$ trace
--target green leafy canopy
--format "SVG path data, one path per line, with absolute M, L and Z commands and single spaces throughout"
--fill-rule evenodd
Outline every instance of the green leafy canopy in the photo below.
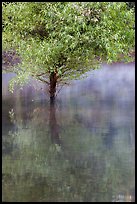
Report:
M 83 74 L 89 70 L 98 67 L 101 61 L 109 62 L 120 60 L 120 54 L 124 54 L 125 60 L 131 60 L 128 56 L 129 52 L 134 48 L 135 40 L 134 25 L 135 21 L 134 10 L 132 9 L 129 10 L 125 2 L 44 2 L 13 2 L 8 4 L 4 3 L 2 5 L 3 29 L 2 39 L 3 43 L 3 51 L 16 50 L 17 55 L 20 55 L 21 63 L 15 66 L 13 71 L 17 73 L 16 82 L 20 83 L 27 80 L 28 76 L 32 76 L 37 79 L 48 83 L 50 73 L 56 71 L 58 75 L 58 82 L 62 80 L 67 80 L 79 78 Z M 98 56 L 100 60 L 97 60 Z

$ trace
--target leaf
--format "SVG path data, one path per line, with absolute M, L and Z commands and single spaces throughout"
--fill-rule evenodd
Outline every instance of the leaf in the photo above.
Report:
M 15 49 L 18 53 L 22 61 L 21 68 L 24 72 L 14 81 L 18 83 L 25 82 L 26 75 L 34 73 L 45 73 L 49 78 L 49 72 L 54 71 L 56 66 L 58 69 L 58 74 L 66 79 L 76 79 L 93 67 L 99 62 L 95 58 L 97 55 L 102 60 L 110 62 L 119 60 L 118 53 L 124 53 L 128 58 L 128 51 L 134 47 L 135 43 L 135 31 L 133 27 L 135 24 L 135 17 L 133 9 L 128 9 L 125 2 L 71 2 L 56 2 L 52 3 L 42 2 L 10 2 L 5 7 L 3 3 L 2 5 L 3 10 L 2 13 L 3 22 L 2 39 L 3 52 L 5 50 Z M 65 75 L 61 73 L 67 73 Z

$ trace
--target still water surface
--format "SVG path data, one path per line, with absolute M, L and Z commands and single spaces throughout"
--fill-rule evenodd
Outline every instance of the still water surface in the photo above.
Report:
M 130 202 L 135 200 L 135 161 L 135 120 L 134 116 L 135 112 L 135 95 L 134 91 L 135 87 L 135 63 L 125 64 L 102 65 L 99 70 L 95 70 L 91 72 L 88 78 L 72 82 L 70 86 L 64 87 L 58 94 L 55 106 L 50 106 L 47 95 L 42 91 L 47 88 L 40 84 L 34 83 L 34 86 L 27 86 L 22 90 L 18 90 L 13 94 L 9 93 L 7 89 L 7 82 L 13 74 L 3 74 L 2 101 L 2 159 L 2 200 L 9 202 L 57 202 L 61 201 L 68 202 L 122 202 Z

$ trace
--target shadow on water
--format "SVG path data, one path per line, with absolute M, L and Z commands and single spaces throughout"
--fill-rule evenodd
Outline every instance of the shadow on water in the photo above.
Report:
M 73 81 L 69 87 L 66 87 L 59 92 L 56 103 L 50 104 L 47 96 L 43 93 L 44 85 L 35 83 L 35 87 L 31 86 L 27 86 L 20 90 L 16 90 L 14 94 L 9 93 L 7 87 L 7 82 L 12 75 L 10 74 L 3 75 L 2 115 L 3 119 L 2 124 L 3 135 L 2 140 L 2 148 L 3 152 L 2 163 L 2 191 L 3 201 L 12 202 L 52 202 L 67 201 L 88 202 L 130 202 L 135 200 L 134 189 L 135 191 L 135 171 L 134 154 L 135 138 L 134 109 L 134 63 L 125 65 L 121 64 L 107 65 L 103 65 L 101 69 L 91 72 L 89 76 L 83 80 Z

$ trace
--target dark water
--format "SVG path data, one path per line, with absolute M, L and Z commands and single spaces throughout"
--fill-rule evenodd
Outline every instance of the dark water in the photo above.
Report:
M 130 202 L 135 200 L 135 153 L 135 95 L 134 91 L 135 87 L 135 63 L 129 64 L 116 64 L 109 66 L 103 65 L 101 69 L 97 70 L 91 72 L 89 77 L 79 81 L 75 81 L 69 86 L 64 87 L 58 94 L 55 106 L 50 106 L 47 96 L 42 89 L 46 90 L 43 85 L 34 83 L 35 89 L 31 85 L 25 88 L 12 94 L 7 91 L 7 82 L 12 74 L 3 74 L 2 111 L 2 127 L 3 133 L 2 138 L 2 147 L 3 151 L 2 160 L 2 200 L 9 202 L 60 202 L 58 201 L 70 202 L 74 201 L 81 202 Z

